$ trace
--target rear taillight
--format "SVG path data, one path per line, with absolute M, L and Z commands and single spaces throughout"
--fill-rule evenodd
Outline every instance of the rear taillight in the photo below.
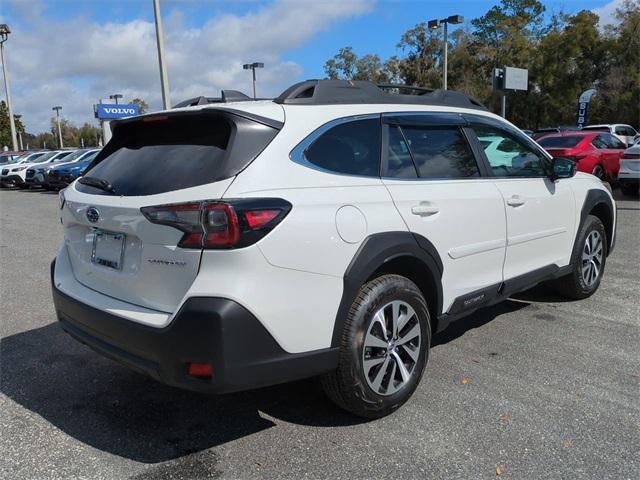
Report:
M 640 153 L 623 153 L 622 157 L 620 158 L 625 159 L 640 159 Z
M 245 247 L 258 241 L 278 225 L 291 209 L 291 204 L 285 200 L 274 198 L 261 198 L 259 199 L 245 199 L 218 201 L 210 200 L 206 201 L 145 207 L 141 208 L 143 215 L 153 223 L 170 226 L 185 233 L 177 246 L 184 248 L 224 249 Z

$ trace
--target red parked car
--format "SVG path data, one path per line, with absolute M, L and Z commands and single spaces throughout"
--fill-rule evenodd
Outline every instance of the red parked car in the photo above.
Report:
M 590 173 L 604 180 L 612 182 L 616 180 L 620 165 L 620 160 L 626 147 L 620 140 L 608 133 L 604 132 L 585 131 L 583 132 L 567 132 L 545 136 L 538 140 L 539 144 L 554 157 L 564 157 L 574 160 L 578 171 Z

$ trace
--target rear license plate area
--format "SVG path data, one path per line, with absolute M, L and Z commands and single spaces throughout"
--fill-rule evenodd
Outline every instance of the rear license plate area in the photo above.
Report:
M 109 232 L 97 229 L 93 230 L 93 241 L 91 257 L 91 262 L 95 264 L 116 270 L 121 270 L 124 256 L 125 235 L 121 233 Z

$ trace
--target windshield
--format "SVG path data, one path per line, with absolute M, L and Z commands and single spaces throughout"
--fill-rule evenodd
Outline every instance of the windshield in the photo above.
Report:
M 41 158 L 44 154 L 45 156 L 46 152 L 39 152 L 37 153 L 27 154 L 17 158 L 12 161 L 11 163 L 31 162 L 35 162 L 36 159 Z
M 65 157 L 61 157 L 64 158 L 65 162 L 71 162 L 77 160 L 89 151 L 88 149 L 80 149 L 82 150 L 77 150 L 73 152 Z M 57 162 L 58 160 L 59 159 L 54 160 Z
M 544 137 L 538 142 L 542 147 L 547 148 L 572 148 L 582 141 L 585 137 L 581 136 L 573 135 L 572 136 L 554 137 Z
M 54 160 L 54 164 L 55 163 L 63 161 L 69 161 L 69 157 L 76 151 L 72 151 L 68 152 L 63 152 L 59 153 L 59 157 L 58 155 Z
M 55 152 L 48 152 L 44 154 L 35 160 L 33 160 L 29 159 L 28 162 L 31 163 L 41 163 L 47 161 L 59 153 L 58 151 L 53 151 Z
M 599 131 L 606 132 L 610 132 L 610 131 L 609 127 L 603 126 L 585 126 L 587 127 L 583 127 L 582 130 Z

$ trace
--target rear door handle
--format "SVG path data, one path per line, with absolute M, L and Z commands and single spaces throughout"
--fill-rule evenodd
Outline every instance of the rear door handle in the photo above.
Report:
M 524 205 L 526 202 L 525 198 L 522 197 L 518 195 L 514 195 L 505 201 L 510 206 L 514 207 L 518 207 Z
M 439 212 L 439 208 L 437 206 L 427 202 L 424 202 L 416 206 L 413 206 L 411 209 L 412 214 L 420 216 L 428 216 L 436 214 Z

